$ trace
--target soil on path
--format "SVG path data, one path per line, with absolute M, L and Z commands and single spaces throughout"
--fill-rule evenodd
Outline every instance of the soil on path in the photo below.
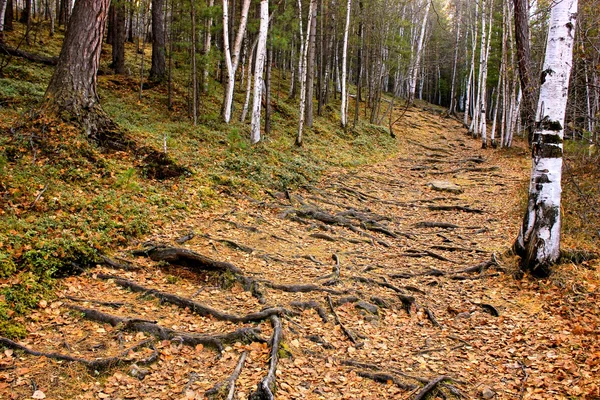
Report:
M 524 149 L 521 154 L 479 150 L 479 143 L 467 137 L 457 121 L 410 109 L 398 130 L 400 153 L 391 160 L 361 169 L 332 171 L 317 185 L 286 193 L 270 193 L 263 201 L 229 197 L 222 207 L 161 228 L 138 247 L 147 249 L 135 259 L 130 250 L 114 256 L 131 260 L 135 270 L 114 269 L 104 265 L 79 276 L 65 279 L 57 300 L 30 316 L 28 337 L 19 344 L 36 351 L 61 354 L 87 360 L 116 356 L 104 371 L 99 365 L 40 357 L 9 349 L 0 355 L 0 398 L 128 398 L 151 399 L 203 398 L 208 390 L 227 380 L 240 360 L 242 367 L 235 382 L 235 399 L 247 399 L 272 369 L 276 399 L 413 399 L 428 393 L 434 398 L 590 398 L 599 398 L 600 354 L 598 343 L 599 290 L 597 273 L 573 266 L 562 276 L 563 282 L 515 280 L 509 272 L 512 260 L 500 256 L 513 242 L 520 220 L 519 206 L 529 167 Z M 165 245 L 193 251 L 192 258 L 173 257 L 158 261 Z M 436 190 L 437 181 L 446 181 L 460 187 L 450 192 Z M 232 340 L 207 336 L 233 332 L 249 328 Z M 271 338 L 282 324 L 280 345 L 273 351 Z M 212 265 L 195 253 L 220 262 Z

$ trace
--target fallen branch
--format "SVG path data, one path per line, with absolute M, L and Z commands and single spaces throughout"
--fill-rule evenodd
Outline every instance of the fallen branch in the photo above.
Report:
M 235 384 L 241 372 L 248 354 L 245 350 L 241 355 L 235 368 L 233 372 L 225 381 L 220 383 L 216 385 L 212 388 L 208 390 L 205 394 L 209 400 L 215 400 L 220 399 L 233 400 L 235 392 Z M 226 394 L 226 397 L 223 396 Z
M 132 271 L 141 269 L 140 267 L 129 264 L 126 264 L 118 262 L 106 256 L 102 255 L 100 257 L 102 260 L 104 265 L 114 269 L 129 271 Z
M 391 382 L 397 386 L 405 390 L 412 390 L 415 388 L 414 385 L 409 385 L 404 383 L 397 377 L 389 373 L 381 372 L 373 372 L 360 370 L 356 372 L 358 376 L 372 380 L 379 383 L 386 383 Z
M 58 57 L 49 57 L 37 54 L 31 53 L 10 47 L 0 42 L 0 52 L 12 56 L 22 58 L 38 63 L 50 66 L 55 66 L 58 62 Z
M 237 341 L 246 342 L 264 342 L 264 339 L 259 336 L 260 329 L 256 328 L 242 328 L 230 333 L 210 335 L 184 332 L 175 330 L 161 326 L 152 321 L 120 317 L 102 312 L 97 310 L 86 308 L 75 305 L 68 305 L 68 307 L 76 311 L 83 313 L 84 317 L 90 320 L 109 324 L 124 330 L 147 333 L 156 337 L 162 340 L 176 340 L 188 346 L 195 346 L 200 344 L 214 348 L 221 352 L 224 348 L 223 344 L 233 343 Z
M 31 355 L 70 362 L 77 362 L 83 364 L 92 371 L 102 371 L 118 365 L 135 363 L 140 364 L 150 364 L 158 359 L 158 353 L 153 344 L 153 340 L 145 340 L 129 348 L 117 356 L 105 358 L 100 358 L 93 360 L 86 359 L 53 352 L 49 353 L 32 350 L 7 338 L 0 337 L 0 345 L 10 348 L 14 350 L 19 350 Z M 129 353 L 148 346 L 153 347 L 153 354 L 147 358 L 139 360 L 126 358 Z
M 279 358 L 278 353 L 283 334 L 281 322 L 278 316 L 271 316 L 271 322 L 273 326 L 273 335 L 271 339 L 271 350 L 268 373 L 259 384 L 257 390 L 249 395 L 249 400 L 262 400 L 266 399 L 270 400 L 274 399 L 277 363 Z

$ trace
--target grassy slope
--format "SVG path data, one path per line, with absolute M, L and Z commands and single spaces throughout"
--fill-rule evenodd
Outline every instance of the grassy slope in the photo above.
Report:
M 365 124 L 352 133 L 340 129 L 337 113 L 338 103 L 334 102 L 323 117 L 316 117 L 313 129 L 306 129 L 305 146 L 299 149 L 293 145 L 297 123 L 297 105 L 287 101 L 285 93 L 272 95 L 275 103 L 271 134 L 256 147 L 249 144 L 249 123 L 222 124 L 219 114 L 222 90 L 219 84 L 213 82 L 209 95 L 201 97 L 200 125 L 193 127 L 187 115 L 186 90 L 179 84 L 175 85 L 173 112 L 166 108 L 166 85 L 144 91 L 142 100 L 138 99 L 139 79 L 135 76 L 100 75 L 99 92 L 103 106 L 121 127 L 131 132 L 140 144 L 162 149 L 165 138 L 169 155 L 192 171 L 191 176 L 162 182 L 145 179 L 140 172 L 140 161 L 125 153 L 102 153 L 71 127 L 66 125 L 46 129 L 42 123 L 34 133 L 28 129 L 12 131 L 41 99 L 53 68 L 14 58 L 4 61 L 0 81 L 0 276 L 0 335 L 18 337 L 25 333 L 20 316 L 52 294 L 52 276 L 62 272 L 67 273 L 94 262 L 98 254 L 123 245 L 162 224 L 182 220 L 187 214 L 206 207 L 218 206 L 220 195 L 239 194 L 260 196 L 262 188 L 279 190 L 312 182 L 328 167 L 353 167 L 379 160 L 395 152 L 397 147 L 385 129 Z M 22 46 L 23 50 L 55 56 L 60 52 L 61 34 L 50 40 L 45 31 L 38 33 L 38 41 L 30 48 Z M 139 71 L 139 58 L 133 45 L 127 44 L 127 63 L 130 71 Z M 183 64 L 174 73 L 177 82 L 186 82 L 187 67 Z M 108 71 L 109 46 L 104 46 L 102 71 Z M 16 31 L 9 36 L 9 42 L 16 46 L 22 32 Z M 243 94 L 238 94 L 234 118 L 238 118 Z M 276 73 L 273 86 L 280 84 Z M 146 67 L 150 54 L 147 47 Z

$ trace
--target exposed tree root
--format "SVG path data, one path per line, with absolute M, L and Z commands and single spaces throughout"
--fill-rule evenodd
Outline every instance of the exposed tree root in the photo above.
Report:
M 69 308 L 83 313 L 85 318 L 95 321 L 109 324 L 124 330 L 148 333 L 162 340 L 174 340 L 179 341 L 183 344 L 193 346 L 200 344 L 214 348 L 222 352 L 225 344 L 232 343 L 237 341 L 246 342 L 264 342 L 263 338 L 259 336 L 260 330 L 256 328 L 242 328 L 230 333 L 209 335 L 184 332 L 175 330 L 161 326 L 151 321 L 121 317 L 109 314 L 96 310 L 73 305 L 68 305 Z
M 386 383 L 391 382 L 395 385 L 405 390 L 412 390 L 416 387 L 413 385 L 409 385 L 403 382 L 397 377 L 389 373 L 381 372 L 373 372 L 362 370 L 357 371 L 358 376 L 372 380 L 379 383 Z
M 420 249 L 407 249 L 405 253 L 403 253 L 404 256 L 413 257 L 431 257 L 439 260 L 448 262 L 452 263 L 456 263 L 456 262 L 445 257 L 441 255 L 426 249 L 418 250 Z
M 426 315 L 433 325 L 437 327 L 441 327 L 441 326 L 435 317 L 435 316 L 431 310 L 429 308 L 425 307 L 424 310 Z
M 110 275 L 99 274 L 98 278 L 107 280 L 112 279 L 117 285 L 131 290 L 135 292 L 141 292 L 146 295 L 150 295 L 155 297 L 162 301 L 170 303 L 182 308 L 187 308 L 194 313 L 203 316 L 211 316 L 218 320 L 227 321 L 235 323 L 243 323 L 261 321 L 266 319 L 273 315 L 277 315 L 290 314 L 290 311 L 280 307 L 268 308 L 258 312 L 252 313 L 242 316 L 226 313 L 215 309 L 187 298 L 145 287 L 129 280 L 124 279 Z
M 436 228 L 455 229 L 460 228 L 460 226 L 454 224 L 442 222 L 428 221 L 423 221 L 415 224 L 414 226 L 420 228 Z
M 289 304 L 293 307 L 304 310 L 309 309 L 314 309 L 320 317 L 324 323 L 328 323 L 328 317 L 326 312 L 316 301 L 312 300 L 311 301 L 303 302 L 292 302 Z
M 102 260 L 104 265 L 105 265 L 113 269 L 123 270 L 127 271 L 131 271 L 140 270 L 141 268 L 137 266 L 129 264 L 118 262 L 106 256 L 102 255 L 100 257 Z
M 16 350 L 19 350 L 31 355 L 43 357 L 70 362 L 77 362 L 82 364 L 92 371 L 103 371 L 119 365 L 136 363 L 139 364 L 150 364 L 158 359 L 158 353 L 153 344 L 153 340 L 145 340 L 129 348 L 117 356 L 105 358 L 101 358 L 90 360 L 58 353 L 50 353 L 35 351 L 4 337 L 0 337 L 0 345 Z M 144 347 L 149 347 L 153 348 L 153 354 L 144 359 L 131 359 L 127 357 L 130 352 L 143 348 Z
M 273 400 L 275 388 L 277 363 L 279 358 L 279 349 L 283 334 L 281 322 L 278 316 L 273 316 L 270 318 L 273 328 L 273 335 L 271 339 L 271 350 L 268 373 L 259 384 L 257 390 L 249 395 L 250 400 Z
M 440 250 L 451 251 L 461 251 L 468 252 L 485 253 L 489 253 L 488 251 L 479 249 L 474 249 L 457 246 L 437 245 L 432 245 L 431 248 Z
M 305 293 L 317 291 L 324 292 L 331 294 L 338 295 L 344 294 L 348 292 L 348 290 L 337 290 L 326 287 L 321 286 L 312 284 L 295 284 L 291 285 L 283 284 L 278 284 L 273 282 L 261 280 L 260 282 L 264 284 L 264 286 L 274 289 L 292 293 Z
M 432 380 L 424 386 L 422 390 L 415 396 L 414 400 L 421 400 L 423 399 L 443 381 L 451 380 L 453 379 L 448 376 L 443 375 Z
M 202 236 L 210 240 L 211 240 L 223 243 L 234 249 L 239 250 L 246 253 L 253 253 L 254 249 L 250 247 L 240 244 L 232 240 L 224 238 L 219 238 L 213 237 L 208 234 L 203 234 Z
M 212 388 L 208 390 L 205 394 L 209 400 L 233 400 L 235 392 L 235 384 L 241 372 L 247 357 L 247 353 L 245 350 L 240 356 L 237 364 L 234 370 L 230 376 L 223 382 L 219 383 Z
M 356 276 L 351 278 L 356 281 L 384 287 L 388 288 L 394 291 L 400 299 L 404 307 L 408 314 L 410 314 L 413 304 L 415 304 L 415 297 L 406 295 L 403 290 L 384 280 L 380 281 L 377 281 L 371 278 Z
M 343 332 L 353 344 L 357 345 L 357 347 L 362 346 L 362 343 L 358 343 L 356 339 L 354 334 L 346 328 L 344 324 L 341 321 L 335 310 L 331 297 L 328 295 L 327 297 L 328 303 L 336 321 L 338 325 L 340 325 L 341 329 Z
M 90 299 L 86 299 L 78 298 L 71 296 L 66 296 L 64 297 L 72 301 L 79 302 L 88 302 L 94 304 L 106 306 L 115 308 L 119 308 L 125 305 L 127 303 L 119 302 L 109 302 Z
M 430 210 L 435 211 L 461 211 L 469 213 L 476 213 L 480 214 L 485 212 L 484 211 L 479 209 L 476 209 L 468 207 L 456 205 L 427 205 L 429 206 L 425 206 Z

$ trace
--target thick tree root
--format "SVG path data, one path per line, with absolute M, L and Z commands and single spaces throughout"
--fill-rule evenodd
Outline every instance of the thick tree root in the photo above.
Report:
M 106 256 L 102 255 L 103 256 L 100 256 L 103 262 L 103 264 L 113 269 L 121 270 L 130 271 L 140 270 L 141 268 L 137 266 L 129 264 L 122 263 L 114 260 Z
M 395 385 L 405 390 L 415 390 L 415 385 L 409 385 L 403 382 L 397 377 L 389 373 L 383 372 L 375 372 L 360 370 L 356 372 L 358 376 L 372 380 L 379 383 L 386 383 L 391 382 Z
M 92 371 L 103 371 L 119 365 L 136 363 L 137 364 L 149 364 L 155 362 L 158 358 L 158 353 L 153 344 L 153 340 L 145 340 L 127 349 L 118 356 L 89 360 L 58 353 L 50 353 L 35 351 L 4 337 L 0 337 L 0 345 L 15 350 L 19 350 L 31 355 L 69 362 L 77 362 L 82 364 Z M 133 359 L 127 358 L 128 354 L 144 347 L 149 347 L 153 348 L 153 354 L 144 359 Z
M 420 228 L 437 228 L 452 229 L 456 229 L 461 227 L 459 226 L 454 224 L 442 222 L 430 221 L 422 221 L 417 223 L 413 226 Z
M 210 400 L 233 400 L 235 392 L 235 384 L 241 372 L 248 354 L 247 352 L 243 352 L 240 357 L 236 366 L 233 372 L 230 377 L 223 382 L 219 383 L 205 393 L 206 397 Z
M 290 304 L 292 307 L 304 310 L 309 309 L 314 309 L 325 324 L 326 323 L 328 322 L 328 317 L 326 312 L 316 301 L 312 300 L 311 301 L 303 302 L 291 302 Z
M 462 211 L 468 213 L 480 213 L 478 214 L 484 213 L 484 211 L 479 209 L 475 209 L 468 207 L 456 205 L 427 205 L 429 206 L 425 206 L 430 210 L 435 211 Z
M 415 304 L 415 297 L 406 295 L 403 290 L 384 280 L 380 281 L 377 281 L 371 278 L 356 276 L 357 277 L 352 277 L 352 279 L 359 282 L 371 284 L 380 286 L 388 288 L 394 291 L 400 299 L 406 312 L 410 315 L 413 304 Z
M 268 308 L 261 311 L 241 316 L 226 313 L 215 309 L 208 306 L 183 297 L 149 288 L 143 286 L 131 281 L 110 275 L 99 274 L 98 278 L 107 280 L 112 279 L 119 286 L 129 289 L 134 292 L 139 292 L 153 296 L 164 302 L 170 303 L 182 308 L 187 308 L 194 313 L 203 316 L 211 316 L 218 320 L 227 321 L 235 323 L 243 323 L 261 321 L 266 319 L 273 315 L 291 314 L 291 311 L 278 307 Z
M 69 308 L 83 313 L 85 318 L 95 321 L 109 324 L 124 330 L 148 333 L 162 340 L 176 340 L 186 345 L 193 346 L 200 344 L 214 348 L 221 352 L 224 348 L 224 344 L 232 343 L 237 341 L 244 342 L 262 342 L 266 341 L 259 335 L 260 330 L 256 328 L 242 328 L 230 333 L 210 335 L 183 332 L 160 326 L 154 322 L 145 320 L 126 318 L 109 314 L 96 310 L 73 305 L 68 305 Z
M 409 249 L 402 255 L 409 257 L 416 257 L 414 258 L 423 257 L 429 257 L 443 261 L 449 262 L 452 263 L 456 263 L 456 262 L 436 253 L 429 250 L 424 249 L 420 250 L 416 249 Z
M 77 298 L 72 296 L 66 296 L 64 297 L 72 301 L 79 302 L 88 302 L 94 304 L 106 306 L 115 308 L 119 308 L 125 305 L 127 303 L 119 302 L 108 302 L 96 300 L 88 299 Z
M 283 336 L 283 332 L 280 318 L 277 316 L 273 316 L 270 318 L 273 328 L 273 335 L 271 339 L 271 350 L 268 373 L 259 384 L 257 390 L 250 394 L 249 400 L 273 400 L 274 398 L 275 385 L 276 381 L 276 371 L 279 358 L 279 349 Z

